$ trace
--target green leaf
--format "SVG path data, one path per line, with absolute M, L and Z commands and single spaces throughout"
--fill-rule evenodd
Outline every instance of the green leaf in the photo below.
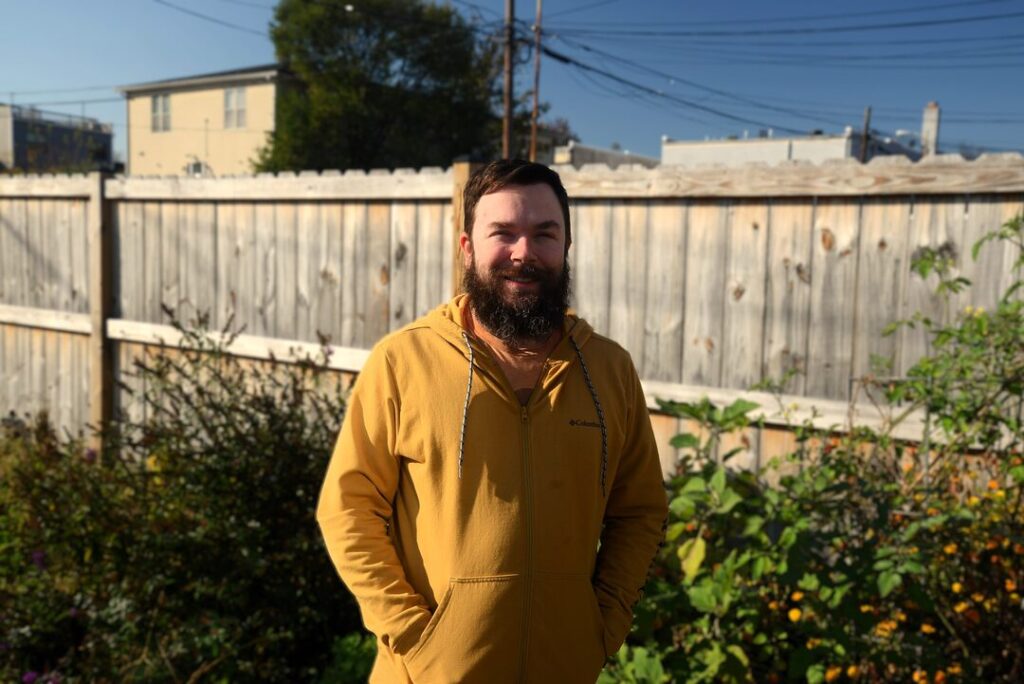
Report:
M 902 584 L 902 576 L 896 572 L 891 571 L 885 571 L 879 574 L 877 582 L 881 598 L 886 597 Z
M 681 433 L 683 434 L 678 434 L 671 438 L 670 445 L 676 448 L 686 448 L 699 449 L 700 445 L 700 441 L 697 436 L 689 433 Z
M 824 681 L 825 669 L 825 664 L 817 663 L 808 668 L 806 672 L 806 676 L 808 684 L 819 684 Z
M 749 659 L 746 654 L 740 646 L 736 644 L 731 644 L 725 648 L 727 652 L 732 655 L 744 665 L 744 667 L 749 667 Z
M 764 524 L 764 518 L 758 515 L 752 515 L 746 519 L 743 532 L 743 536 L 754 536 L 761 530 Z
M 698 536 L 684 542 L 677 551 L 678 556 L 681 562 L 686 582 L 691 583 L 697 575 L 706 555 L 706 543 L 703 537 Z
M 810 573 L 805 573 L 798 583 L 798 587 L 806 591 L 817 591 L 820 586 L 820 581 L 817 575 Z
M 751 573 L 753 580 L 759 580 L 764 574 L 768 566 L 768 560 L 763 556 L 758 556 L 752 563 Z
M 681 494 L 696 493 L 706 492 L 707 484 L 704 479 L 699 476 L 694 476 L 686 481 L 681 490 Z
M 727 421 L 731 421 L 750 412 L 751 411 L 761 406 L 757 403 L 742 399 L 738 399 L 724 409 L 723 418 Z
M 710 489 L 720 496 L 723 492 L 726 485 L 726 473 L 724 468 L 719 467 L 712 476 L 710 482 Z
M 1020 466 L 1017 466 L 1010 469 L 1009 474 L 1014 481 L 1019 484 L 1024 484 L 1024 465 Z
M 722 494 L 721 502 L 716 510 L 717 513 L 721 514 L 725 514 L 729 512 L 737 505 L 743 501 L 743 497 L 734 490 L 728 487 Z
M 666 534 L 666 540 L 669 542 L 674 542 L 682 533 L 685 529 L 687 523 L 677 522 L 667 527 Z
M 697 610 L 704 613 L 714 613 L 717 604 L 713 590 L 713 586 L 708 583 L 704 583 L 699 585 L 691 587 L 687 590 L 687 595 L 692 606 Z
M 679 518 L 685 520 L 692 518 L 696 511 L 696 504 L 693 499 L 688 496 L 681 495 L 672 499 L 669 506 L 672 513 Z

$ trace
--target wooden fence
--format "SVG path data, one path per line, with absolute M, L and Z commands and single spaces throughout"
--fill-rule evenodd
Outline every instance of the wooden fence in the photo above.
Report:
M 630 350 L 651 397 L 690 399 L 706 394 L 722 402 L 749 395 L 772 408 L 774 399 L 745 391 L 757 381 L 799 369 L 783 403 L 796 406 L 796 420 L 817 411 L 822 425 L 883 419 L 872 408 L 847 406 L 853 379 L 867 372 L 874 356 L 890 359 L 898 376 L 929 348 L 923 332 L 908 330 L 883 338 L 884 325 L 918 311 L 946 320 L 965 304 L 991 306 L 1009 281 L 1013 255 L 993 245 L 976 264 L 968 256 L 973 242 L 1023 209 L 1024 158 L 1010 154 L 971 161 L 939 157 L 915 164 L 881 158 L 869 163 L 754 165 L 737 169 L 623 168 L 559 169 L 572 201 L 574 245 L 571 251 L 576 309 L 598 329 Z M 313 348 L 323 337 L 336 347 L 332 362 L 339 371 L 356 372 L 372 343 L 447 299 L 453 288 L 459 189 L 469 170 L 459 163 L 449 170 L 308 174 L 211 179 L 78 176 L 0 178 L 0 412 L 48 409 L 58 425 L 73 432 L 104 419 L 125 401 L 113 389 L 134 354 L 144 347 L 174 338 L 163 304 L 185 319 L 209 311 L 211 328 L 223 327 L 230 315 L 246 332 L 234 349 L 242 356 L 280 359 L 289 347 Z M 942 244 L 953 250 L 960 272 L 977 283 L 947 308 L 908 267 L 915 249 Z M 786 432 L 770 429 L 749 434 L 751 460 L 785 449 Z M 679 427 L 673 419 L 654 418 L 663 443 Z M 783 424 L 780 410 L 765 409 L 769 425 Z

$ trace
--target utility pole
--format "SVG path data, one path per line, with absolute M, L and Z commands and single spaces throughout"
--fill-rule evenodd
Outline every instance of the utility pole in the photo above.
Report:
M 533 105 L 531 120 L 531 131 L 529 161 L 536 162 L 537 152 L 538 119 L 539 111 L 539 90 L 541 59 L 541 31 L 542 9 L 542 0 L 537 0 L 536 11 L 536 20 L 533 27 L 534 33 L 534 72 Z
M 861 142 L 859 160 L 862 164 L 866 161 L 869 136 L 869 131 L 871 115 L 871 107 L 869 106 L 865 108 L 863 126 L 861 136 Z
M 515 19 L 514 0 L 505 0 L 505 24 L 506 40 L 504 58 L 504 109 L 502 147 L 502 157 L 508 159 L 512 153 L 513 77 L 513 64 L 515 32 L 514 23 Z

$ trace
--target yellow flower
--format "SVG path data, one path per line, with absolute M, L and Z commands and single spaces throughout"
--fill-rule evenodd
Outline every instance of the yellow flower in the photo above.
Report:
M 798 608 L 793 608 L 788 611 L 788 617 L 791 622 L 795 622 L 799 621 L 802 615 L 802 611 Z
M 913 497 L 914 501 L 919 503 L 924 501 L 926 496 L 922 493 L 916 493 Z
M 951 585 L 951 589 L 953 593 L 959 593 L 962 591 L 962 587 L 961 583 L 957 582 L 955 582 Z
M 958 675 L 962 673 L 962 669 L 959 663 L 953 663 L 947 668 L 948 674 L 953 675 Z
M 968 306 L 965 306 L 963 311 L 965 315 L 972 315 L 974 311 L 974 307 L 970 305 L 966 305 Z
M 954 611 L 957 613 L 962 613 L 968 609 L 969 605 L 967 602 L 962 601 L 957 603 L 954 607 Z
M 868 604 L 862 604 L 860 607 L 860 612 L 865 613 L 870 613 L 874 611 L 874 607 Z
M 912 676 L 912 681 L 919 684 L 926 684 L 928 681 L 928 676 L 926 671 L 922 670 L 915 670 Z
M 999 500 L 1005 499 L 1006 494 L 1004 489 L 998 489 L 993 492 L 992 496 Z
M 936 632 L 936 628 L 929 623 L 923 623 L 920 629 L 922 633 L 927 634 L 932 634 Z
M 881 637 L 889 637 L 896 630 L 898 626 L 896 622 L 892 620 L 884 620 L 876 625 L 875 634 Z
M 906 621 L 907 617 L 905 613 L 901 610 L 896 610 L 893 615 L 893 616 L 898 622 L 902 622 Z
M 790 598 L 793 602 L 797 602 L 801 601 L 804 596 L 804 593 L 800 591 L 796 591 L 792 593 Z
M 779 606 L 778 602 L 774 600 L 773 600 L 768 603 L 768 608 L 773 611 L 778 610 Z
M 817 638 L 809 638 L 806 644 L 806 647 L 808 650 L 812 650 L 821 644 L 821 640 Z
M 841 676 L 842 672 L 842 668 L 839 666 L 831 666 L 826 669 L 825 675 L 825 682 L 833 682 L 837 680 Z
M 950 543 L 943 547 L 943 551 L 948 555 L 952 555 L 956 553 L 958 549 L 957 543 Z
M 976 592 L 971 595 L 972 600 L 977 603 L 984 601 L 985 597 L 982 593 Z
M 846 673 L 848 678 L 852 679 L 856 679 L 860 673 L 858 665 L 850 665 L 847 669 Z
M 931 516 L 935 516 L 938 515 L 939 511 L 937 508 L 933 507 L 929 507 L 926 511 L 927 515 Z
M 968 505 L 973 507 L 979 505 L 981 501 L 979 497 L 972 495 L 967 500 Z

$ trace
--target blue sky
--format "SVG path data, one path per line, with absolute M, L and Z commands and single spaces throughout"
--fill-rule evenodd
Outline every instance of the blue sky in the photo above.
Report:
M 616 143 L 634 152 L 658 156 L 662 134 L 677 139 L 753 135 L 760 129 L 840 132 L 845 125 L 860 127 L 865 105 L 873 106 L 872 127 L 891 133 L 899 129 L 919 130 L 922 106 L 934 99 L 942 106 L 941 146 L 953 150 L 959 142 L 1000 149 L 1024 149 L 1024 0 L 869 0 L 825 3 L 808 0 L 643 1 L 637 0 L 544 0 L 545 46 L 576 62 L 568 65 L 545 56 L 542 66 L 541 97 L 552 105 L 548 117 L 565 117 L 585 143 L 604 147 Z M 39 105 L 41 109 L 90 116 L 115 125 L 115 149 L 125 154 L 125 109 L 113 86 L 273 62 L 275 53 L 265 31 L 272 16 L 273 0 L 0 0 L 0 100 Z M 459 12 L 478 18 L 484 31 L 495 29 L 503 11 L 503 0 L 452 0 Z M 517 0 L 517 14 L 527 27 L 534 21 L 535 0 Z M 190 15 L 169 5 L 201 13 L 260 34 L 230 28 Z M 532 61 L 518 67 L 520 92 L 532 83 Z

